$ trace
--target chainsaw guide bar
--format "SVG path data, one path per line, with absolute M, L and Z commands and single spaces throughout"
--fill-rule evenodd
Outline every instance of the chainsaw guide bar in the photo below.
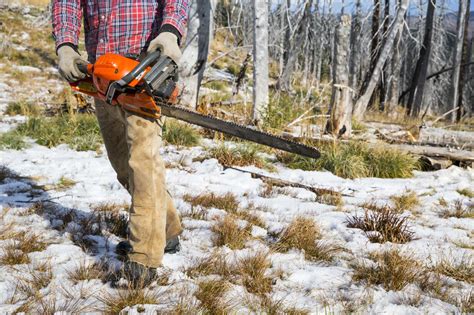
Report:
M 204 115 L 190 110 L 180 106 L 162 103 L 158 100 L 154 100 L 161 109 L 161 113 L 166 116 L 171 117 L 212 130 L 220 132 L 243 139 L 292 153 L 298 154 L 306 157 L 315 158 L 320 158 L 320 152 L 315 148 L 280 137 L 242 125 L 227 121 L 222 120 L 208 115 Z

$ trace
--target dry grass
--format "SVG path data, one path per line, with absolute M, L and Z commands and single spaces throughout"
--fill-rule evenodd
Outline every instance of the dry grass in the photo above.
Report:
M 46 249 L 48 245 L 49 244 L 45 242 L 36 234 L 19 233 L 14 237 L 16 241 L 13 247 L 21 251 L 26 254 L 33 252 L 42 251 Z
M 26 264 L 30 263 L 30 260 L 27 254 L 15 248 L 15 246 L 7 246 L 7 247 L 3 249 L 3 254 L 0 258 L 0 264 L 3 265 L 15 265 Z
M 278 315 L 282 314 L 295 315 L 305 315 L 310 314 L 310 311 L 302 309 L 299 309 L 295 307 L 287 306 L 284 299 L 280 298 L 278 299 L 272 298 L 272 296 L 267 294 L 262 296 L 249 296 L 244 299 L 244 303 L 247 308 L 254 314 L 259 314 Z
M 132 306 L 143 304 L 159 304 L 163 294 L 163 292 L 155 290 L 149 290 L 141 287 L 137 288 L 128 287 L 123 289 L 114 290 L 114 292 L 104 292 L 96 297 L 104 304 L 104 308 L 101 311 L 106 314 L 119 314 L 123 309 L 127 307 Z
M 399 250 L 394 249 L 381 252 L 372 253 L 370 256 L 374 261 L 369 263 L 359 261 L 352 266 L 354 270 L 353 280 L 364 283 L 369 286 L 377 285 L 381 285 L 384 289 L 388 291 L 392 290 L 397 291 L 401 290 L 410 284 L 424 282 L 427 276 L 427 271 L 421 263 L 401 253 Z
M 445 257 L 438 262 L 434 268 L 435 272 L 442 274 L 457 280 L 466 282 L 472 285 L 474 284 L 474 260 L 472 256 L 465 254 L 460 260 L 456 261 L 449 257 Z
M 268 166 L 268 164 L 259 154 L 258 147 L 253 145 L 239 145 L 235 147 L 231 147 L 224 145 L 220 145 L 209 150 L 209 158 L 214 158 L 218 160 L 220 164 L 228 166 L 232 165 L 235 166 L 244 166 L 253 165 L 260 168 L 264 168 Z
M 414 191 L 407 190 L 406 192 L 400 195 L 395 195 L 390 198 L 394 204 L 395 208 L 396 209 L 401 212 L 407 210 L 412 210 L 420 205 L 420 202 L 417 195 Z
M 463 188 L 465 189 L 458 189 L 457 191 L 459 194 L 468 198 L 474 198 L 474 191 L 472 191 L 472 190 L 468 188 Z
M 253 294 L 262 296 L 272 291 L 272 278 L 267 275 L 267 271 L 271 264 L 267 253 L 259 252 L 255 253 L 239 260 L 236 266 L 236 271 L 241 277 L 242 284 L 246 287 L 247 291 Z
M 458 199 L 460 200 L 453 201 L 455 202 L 451 205 L 447 205 L 440 213 L 441 218 L 448 218 L 453 217 L 461 219 L 462 218 L 474 218 L 474 208 L 471 204 L 471 206 L 466 206 L 464 205 L 462 200 Z
M 196 298 L 201 302 L 201 306 L 204 310 L 204 313 L 213 314 L 227 314 L 231 307 L 230 302 L 225 300 L 224 296 L 230 288 L 230 284 L 224 280 L 207 280 L 199 282 L 197 291 L 195 294 Z
M 51 266 L 49 262 L 37 266 L 33 268 L 31 268 L 18 279 L 17 288 L 18 292 L 22 294 L 25 298 L 30 299 L 36 299 L 41 296 L 40 290 L 46 287 L 50 284 L 53 277 Z
M 246 224 L 243 228 L 238 224 L 238 220 L 235 216 L 231 215 L 226 215 L 225 217 L 220 219 L 213 225 L 211 229 L 215 234 L 213 240 L 214 246 L 223 246 L 225 245 L 232 249 L 242 249 L 247 241 L 251 235 L 251 224 Z
M 330 205 L 338 207 L 342 207 L 344 204 L 343 197 L 342 199 L 342 194 L 338 192 L 333 192 L 335 193 L 328 193 L 318 194 L 315 199 L 316 202 L 323 204 Z
M 305 255 L 306 259 L 314 261 L 332 261 L 337 253 L 341 251 L 341 247 L 319 240 L 321 237 L 321 233 L 319 228 L 314 221 L 315 220 L 302 217 L 296 217 L 290 224 L 280 235 L 279 239 L 274 246 L 274 249 L 281 252 L 286 252 L 293 248 L 303 250 Z
M 104 264 L 100 263 L 96 263 L 88 264 L 83 260 L 74 270 L 67 271 L 68 279 L 75 284 L 79 283 L 80 281 L 84 281 L 98 279 L 102 279 L 105 275 L 105 268 Z
M 226 257 L 221 251 L 216 250 L 208 256 L 198 261 L 195 265 L 191 267 L 186 270 L 186 274 L 190 277 L 194 278 L 203 275 L 218 275 L 225 279 L 229 279 L 233 274 L 233 270 L 231 265 L 227 262 Z
M 55 189 L 60 190 L 66 190 L 74 186 L 76 183 L 75 181 L 66 177 L 62 176 L 56 184 L 54 185 Z
M 103 203 L 105 204 L 100 204 L 93 207 L 94 212 L 98 215 L 98 221 L 103 225 L 108 232 L 123 238 L 126 238 L 128 234 L 128 223 L 129 217 L 126 211 L 130 207 L 126 204 Z
M 372 210 L 366 210 L 363 216 L 353 215 L 349 216 L 346 221 L 349 228 L 357 228 L 364 231 L 371 242 L 378 243 L 390 242 L 397 243 L 406 243 L 414 239 L 414 232 L 411 231 L 408 225 L 408 217 L 399 215 L 397 209 L 386 206 L 380 208 L 376 211 Z
M 213 193 L 207 193 L 196 196 L 193 196 L 189 194 L 185 194 L 183 197 L 183 200 L 190 203 L 193 207 L 200 206 L 206 208 L 216 208 L 224 210 L 230 212 L 236 212 L 239 206 L 239 203 L 235 195 L 231 193 L 227 193 L 224 195 L 220 196 Z

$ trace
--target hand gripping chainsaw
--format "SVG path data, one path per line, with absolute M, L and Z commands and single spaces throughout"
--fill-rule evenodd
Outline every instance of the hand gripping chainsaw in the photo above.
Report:
M 285 151 L 316 159 L 321 155 L 318 150 L 312 147 L 289 140 L 255 129 L 202 114 L 177 105 L 179 93 L 176 82 L 177 76 L 177 65 L 169 57 L 162 55 L 158 51 L 150 54 L 141 61 L 116 54 L 106 54 L 98 58 L 96 62 L 92 64 L 78 63 L 78 69 L 87 74 L 86 78 L 70 84 L 73 90 L 87 94 L 104 101 L 113 106 L 120 106 L 125 110 L 153 119 L 157 119 L 162 115 L 174 118 L 209 129 Z

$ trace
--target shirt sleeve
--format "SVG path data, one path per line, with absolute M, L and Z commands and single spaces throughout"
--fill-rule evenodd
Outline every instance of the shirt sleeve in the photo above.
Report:
M 188 16 L 188 0 L 162 0 L 163 10 L 162 28 L 168 26 L 166 25 L 172 26 L 178 31 L 181 37 L 185 35 Z
M 52 19 L 53 33 L 56 43 L 56 48 L 65 43 L 70 43 L 77 47 L 78 46 L 82 17 L 82 11 L 81 0 L 53 0 L 52 7 Z

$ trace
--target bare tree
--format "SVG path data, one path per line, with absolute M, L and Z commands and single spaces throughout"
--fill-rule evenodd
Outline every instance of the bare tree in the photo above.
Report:
M 404 22 L 404 16 L 409 4 L 409 0 L 401 0 L 397 10 L 396 17 L 390 27 L 384 44 L 381 50 L 372 74 L 366 88 L 362 92 L 355 105 L 353 113 L 354 117 L 359 120 L 363 117 L 377 84 L 380 78 L 382 69 L 390 53 L 393 49 L 394 41 L 397 34 Z
M 254 0 L 254 32 L 253 55 L 254 66 L 253 67 L 253 105 L 252 118 L 255 123 L 260 123 L 262 115 L 267 109 L 269 100 L 268 77 L 268 66 L 269 62 L 268 47 L 268 0 Z
M 182 90 L 181 101 L 182 105 L 196 107 L 198 102 L 199 92 L 200 87 L 206 65 L 208 54 L 213 32 L 213 13 L 217 0 L 191 0 L 187 34 L 180 66 L 180 74 Z
M 416 117 L 419 115 L 423 102 L 423 98 L 426 79 L 430 57 L 431 51 L 433 28 L 436 4 L 436 0 L 429 0 L 425 25 L 423 44 L 421 48 L 412 81 L 407 107 L 407 109 L 410 115 Z
M 461 68 L 462 51 L 465 33 L 464 29 L 466 25 L 465 21 L 468 9 L 466 0 L 459 0 L 459 6 L 456 37 L 455 46 L 453 56 L 453 65 L 454 69 L 452 73 L 450 99 L 451 108 L 455 111 L 451 114 L 451 119 L 453 122 L 456 121 L 457 113 L 456 109 L 458 105 L 460 76 Z
M 330 116 L 326 126 L 326 131 L 340 137 L 348 138 L 351 135 L 352 127 L 351 121 L 352 117 L 352 89 L 349 85 L 349 62 L 351 19 L 349 15 L 342 15 L 340 23 L 336 30 L 335 37 L 335 46 L 333 60 L 333 72 L 334 78 L 332 86 L 332 93 L 329 111 Z

